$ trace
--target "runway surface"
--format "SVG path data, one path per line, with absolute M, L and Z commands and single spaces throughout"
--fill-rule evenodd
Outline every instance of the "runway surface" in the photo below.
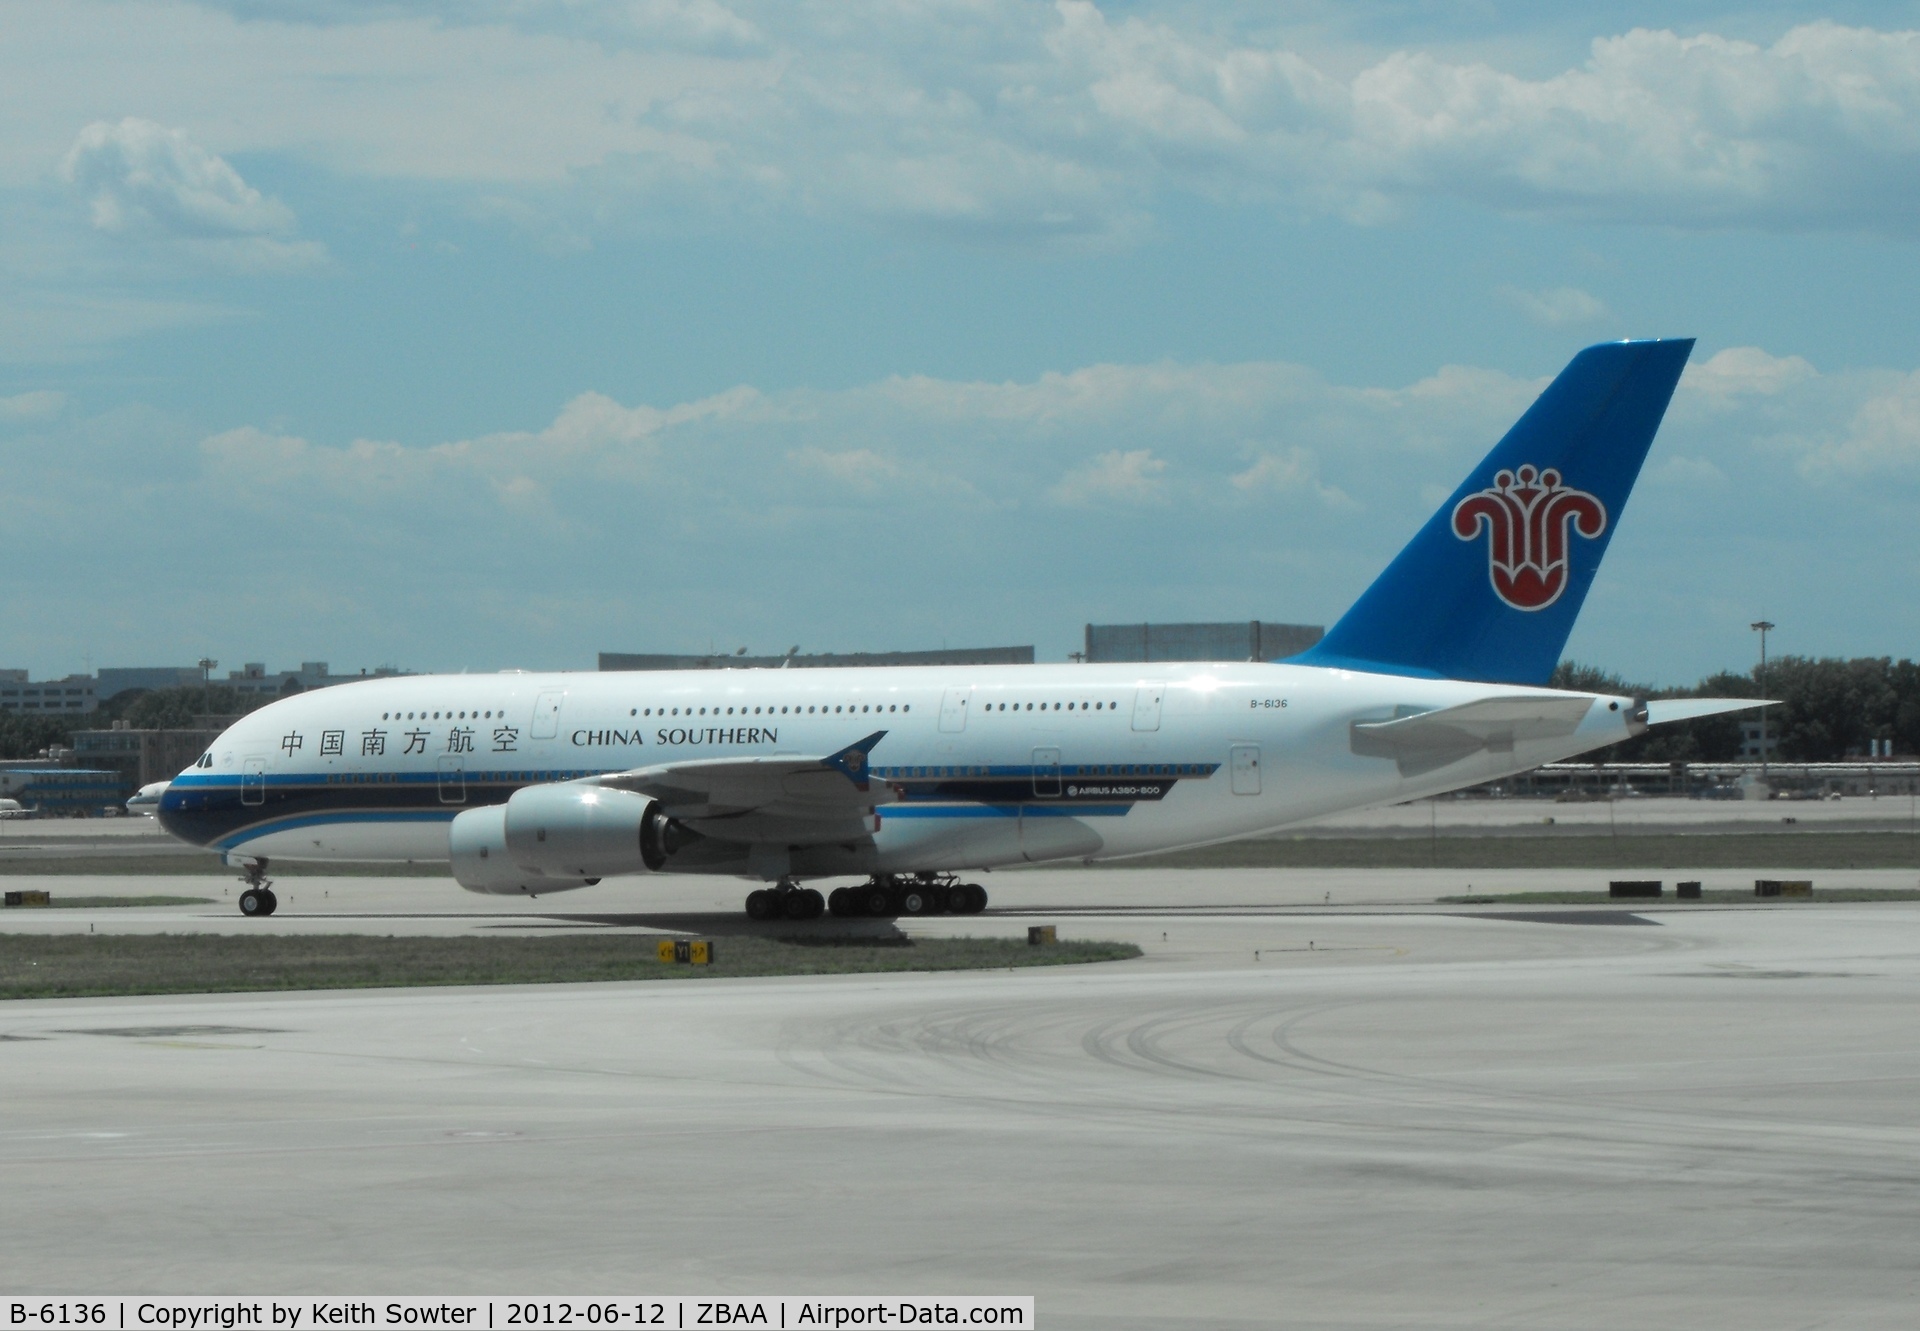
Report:
M 244 919 L 236 911 L 240 883 L 233 872 L 204 875 L 53 875 L 12 877 L 6 885 L 50 890 L 56 909 L 7 910 L 0 918 L 0 932 L 170 932 L 451 934 L 614 927 L 723 934 L 749 927 L 740 912 L 748 885 L 732 879 L 677 876 L 610 879 L 597 886 L 530 899 L 464 892 L 450 878 L 301 876 L 282 879 L 275 887 L 281 907 L 271 919 Z M 1755 877 L 1811 878 L 1819 888 L 1920 889 L 1916 870 L 1786 870 L 1760 867 L 1703 871 L 1603 869 L 1508 870 L 1091 868 L 981 874 L 993 906 L 988 916 L 903 921 L 908 931 L 1023 934 L 1029 924 L 1052 918 L 1116 921 L 1101 936 L 1120 937 L 1113 929 L 1129 920 L 1170 910 L 1183 917 L 1284 915 L 1317 908 L 1326 911 L 1423 908 L 1456 914 L 1462 907 L 1435 905 L 1438 897 L 1538 891 L 1593 892 L 1595 907 L 1604 907 L 1611 877 L 1662 878 L 1668 885 L 1667 909 L 1684 909 L 1671 899 L 1675 879 L 1702 879 L 1707 889 L 1751 891 Z M 60 901 L 77 897 L 158 896 L 201 897 L 206 904 L 105 909 L 58 909 Z M 824 920 L 808 924 L 806 932 L 892 930 L 891 924 Z M 1805 911 L 1805 905 L 1778 902 L 1760 909 Z
M 1046 1327 L 1907 1326 L 1920 1295 L 1920 1075 L 1920 905 L 1549 913 L 1545 923 L 1415 909 L 1113 909 L 1061 916 L 1063 934 L 1140 940 L 1142 960 L 1057 971 L 13 1003 L 0 1008 L 0 1284 L 14 1291 L 1033 1293 Z M 984 932 L 1026 926 L 1028 915 L 912 926 Z M 529 903 L 507 902 L 493 923 L 530 922 Z M 297 908 L 259 925 L 303 928 Z

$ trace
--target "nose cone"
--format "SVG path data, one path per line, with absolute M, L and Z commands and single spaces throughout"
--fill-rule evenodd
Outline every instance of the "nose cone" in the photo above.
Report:
M 177 779 L 161 794 L 155 814 L 157 823 L 173 837 L 197 846 L 208 845 L 218 833 L 209 814 L 207 794 L 185 786 Z

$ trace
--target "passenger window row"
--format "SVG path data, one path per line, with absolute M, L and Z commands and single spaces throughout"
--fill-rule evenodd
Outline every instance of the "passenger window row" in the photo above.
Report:
M 1051 702 L 1001 703 L 988 702 L 983 710 L 987 712 L 1025 711 L 1030 712 L 1036 710 L 1036 705 L 1039 711 L 1059 711 L 1063 709 L 1063 703 L 1056 701 Z M 1077 705 L 1079 711 L 1095 711 L 1118 710 L 1118 702 L 1098 702 L 1090 703 L 1083 701 Z M 1064 704 L 1064 711 L 1076 711 L 1076 703 L 1068 702 Z
M 505 717 L 505 709 L 480 711 L 455 711 L 451 709 L 429 712 L 423 709 L 418 711 L 394 712 L 383 712 L 381 719 L 394 721 L 407 720 L 490 720 Z

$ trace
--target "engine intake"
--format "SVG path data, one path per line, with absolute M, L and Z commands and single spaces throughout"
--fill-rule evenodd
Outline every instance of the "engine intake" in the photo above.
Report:
M 493 894 L 536 895 L 588 886 L 597 879 L 585 877 L 554 877 L 516 865 L 506 850 L 506 806 L 495 805 L 465 810 L 456 816 L 448 829 L 451 867 L 456 881 L 468 891 Z

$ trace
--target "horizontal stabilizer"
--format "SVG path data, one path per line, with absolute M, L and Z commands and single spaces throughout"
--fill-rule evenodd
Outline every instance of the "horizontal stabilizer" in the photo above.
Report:
M 1482 752 L 1511 753 L 1517 742 L 1573 735 L 1595 700 L 1581 695 L 1549 694 L 1495 697 L 1398 718 L 1352 723 L 1350 745 L 1355 755 L 1395 759 L 1403 778 L 1421 775 Z
M 1752 709 L 1767 705 L 1767 700 L 1711 698 L 1678 698 L 1672 699 L 1649 700 L 1646 704 L 1646 723 L 1651 726 Z

